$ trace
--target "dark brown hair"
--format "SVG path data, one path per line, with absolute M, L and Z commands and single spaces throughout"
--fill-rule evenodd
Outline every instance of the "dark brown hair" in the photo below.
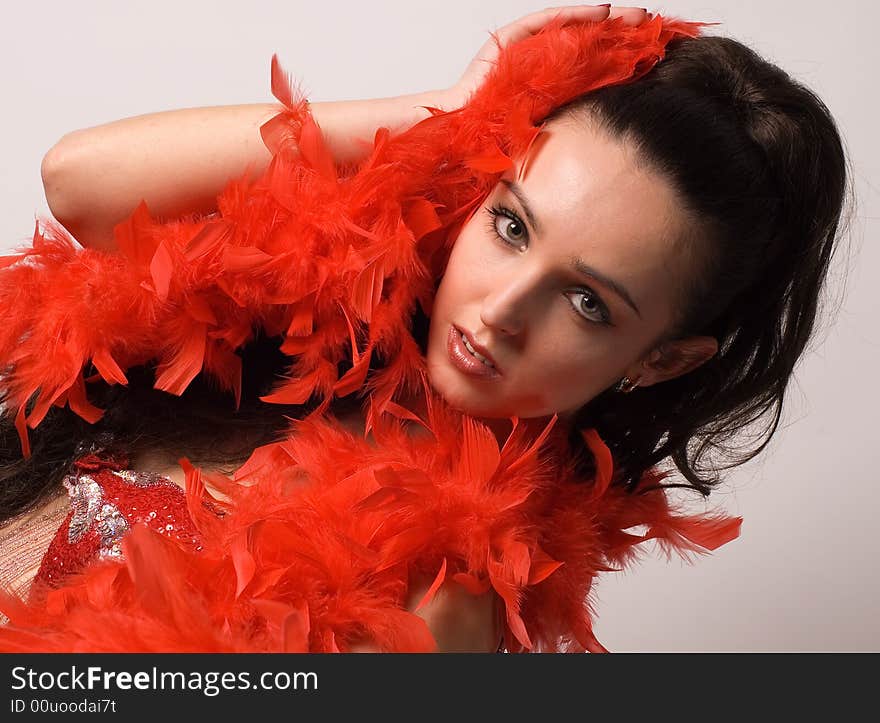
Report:
M 719 340 L 719 354 L 683 376 L 623 395 L 609 388 L 581 409 L 577 425 L 595 427 L 614 453 L 620 474 L 617 483 L 632 487 L 646 469 L 670 457 L 692 487 L 706 495 L 717 482 L 717 472 L 749 460 L 766 446 L 778 425 L 787 386 L 812 334 L 847 194 L 847 161 L 835 123 L 825 105 L 808 89 L 734 39 L 706 36 L 671 43 L 663 61 L 637 82 L 603 88 L 556 110 L 552 116 L 597 121 L 613 136 L 634 143 L 643 162 L 670 179 L 695 222 L 686 243 L 694 272 L 681 282 L 678 322 L 664 338 L 705 334 Z M 233 464 L 244 460 L 255 446 L 275 440 L 284 432 L 287 417 L 301 416 L 306 407 L 285 408 L 260 402 L 287 364 L 277 339 L 259 338 L 243 349 L 244 385 L 240 410 L 200 375 L 180 398 L 153 389 L 154 370 L 149 366 L 130 370 L 128 388 L 98 384 L 88 390 L 91 401 L 108 412 L 96 426 L 87 424 L 68 410 L 55 408 L 31 435 L 33 455 L 24 460 L 11 416 L 0 417 L 0 521 L 29 508 L 53 493 L 77 453 L 109 430 L 129 454 L 149 447 L 188 456 L 195 464 Z M 737 456 L 734 443 L 746 427 L 769 416 L 764 442 Z M 588 469 L 592 465 L 579 434 L 572 434 L 572 444 Z M 241 435 L 240 449 L 218 447 L 215 440 Z M 729 458 L 707 462 L 710 452 L 721 452 Z M 354 395 L 338 405 L 358 404 Z M 415 332 L 424 335 L 424 318 Z
M 677 288 L 677 321 L 657 343 L 689 336 L 713 336 L 718 342 L 718 354 L 682 376 L 623 394 L 609 388 L 592 400 L 580 411 L 577 428 L 594 427 L 613 451 L 623 482 L 633 487 L 644 470 L 670 457 L 688 483 L 663 486 L 692 487 L 706 496 L 719 481 L 717 473 L 753 459 L 769 442 L 778 426 L 788 383 L 811 338 L 835 245 L 850 217 L 840 224 L 845 202 L 853 199 L 847 158 L 833 117 L 817 95 L 743 44 L 729 38 L 708 36 L 672 42 L 663 61 L 635 83 L 604 87 L 555 110 L 549 119 L 593 123 L 617 140 L 632 144 L 641 163 L 671 182 L 692 222 L 687 238 L 681 240 L 691 268 Z M 764 424 L 755 449 L 741 447 L 747 427 Z

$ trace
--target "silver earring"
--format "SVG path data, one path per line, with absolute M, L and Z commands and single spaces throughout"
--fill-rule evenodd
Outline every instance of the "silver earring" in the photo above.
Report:
M 639 385 L 640 381 L 638 378 L 634 382 L 625 376 L 618 384 L 616 387 L 616 391 L 624 393 L 630 393 Z

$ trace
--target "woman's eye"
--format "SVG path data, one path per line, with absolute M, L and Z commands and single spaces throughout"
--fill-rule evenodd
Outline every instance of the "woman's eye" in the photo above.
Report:
M 507 230 L 502 232 L 505 237 L 510 239 L 515 242 L 523 239 L 525 235 L 524 231 L 517 221 L 510 219 L 502 219 L 501 223 L 503 228 Z
M 525 226 L 519 217 L 510 209 L 500 206 L 485 209 L 490 213 L 491 230 L 504 242 L 521 250 L 525 249 L 529 237 Z
M 569 291 L 566 295 L 570 302 L 575 313 L 588 320 L 603 324 L 610 324 L 609 315 L 603 303 L 591 292 L 585 290 Z
M 485 208 L 489 215 L 489 230 L 503 243 L 520 251 L 525 251 L 528 245 L 528 232 L 526 226 L 516 213 L 508 208 L 500 205 Z M 587 289 L 572 290 L 565 294 L 569 300 L 573 312 L 582 319 L 609 326 L 613 326 L 608 309 L 598 295 Z

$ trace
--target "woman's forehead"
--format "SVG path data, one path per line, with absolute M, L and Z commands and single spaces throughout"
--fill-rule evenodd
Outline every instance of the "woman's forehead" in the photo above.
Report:
M 549 124 L 532 146 L 528 155 L 503 177 L 498 190 L 523 199 L 529 209 L 520 207 L 523 212 L 530 211 L 541 230 L 543 240 L 564 246 L 567 253 L 580 249 L 585 253 L 605 254 L 635 272 L 669 265 L 676 246 L 675 240 L 681 237 L 688 223 L 675 190 L 669 182 L 640 163 L 631 144 L 614 139 L 593 125 L 570 120 Z

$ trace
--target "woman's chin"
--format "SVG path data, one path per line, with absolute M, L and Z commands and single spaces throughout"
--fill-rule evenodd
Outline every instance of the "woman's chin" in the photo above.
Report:
M 507 416 L 499 408 L 497 397 L 489 400 L 483 400 L 473 391 L 461 388 L 460 385 L 444 383 L 442 379 L 438 379 L 429 373 L 429 379 L 432 389 L 452 408 L 464 414 L 475 417 L 500 418 Z
M 452 408 L 471 417 L 490 419 L 508 419 L 514 416 L 520 416 L 521 409 L 516 409 L 516 404 L 511 404 L 511 400 L 505 398 L 504 388 L 493 384 L 491 388 L 484 388 L 484 382 L 470 383 L 463 379 L 461 373 L 451 368 L 445 363 L 433 363 L 429 361 L 427 368 L 427 378 L 432 389 Z
M 482 404 L 466 395 L 460 395 L 446 394 L 440 391 L 440 394 L 449 406 L 461 413 L 476 417 L 487 416 L 495 416 L 492 409 L 488 405 Z
M 503 400 L 496 397 L 491 399 L 481 399 L 475 395 L 466 391 L 453 393 L 435 387 L 435 391 L 454 409 L 469 416 L 487 421 L 492 420 L 508 420 L 514 417 L 522 420 L 537 419 L 544 419 L 552 416 L 555 412 L 544 405 L 534 405 L 524 404 L 520 405 L 510 404 L 505 405 Z
M 521 420 L 544 419 L 553 416 L 554 412 L 539 406 L 534 408 L 529 406 L 503 405 L 503 401 L 497 398 L 482 400 L 472 393 L 465 391 L 452 392 L 434 387 L 434 391 L 440 395 L 449 406 L 459 412 L 488 423 L 494 420 L 509 420 L 514 417 Z

